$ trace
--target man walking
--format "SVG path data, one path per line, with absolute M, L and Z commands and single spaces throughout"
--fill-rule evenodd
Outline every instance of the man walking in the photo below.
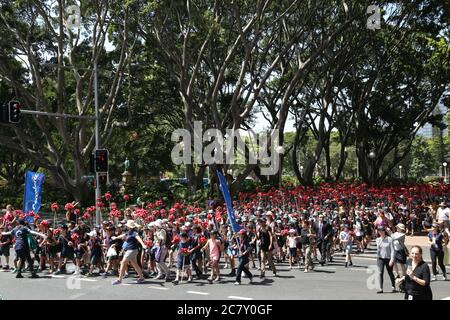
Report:
M 317 236 L 317 246 L 318 246 L 321 257 L 320 263 L 322 266 L 327 263 L 327 254 L 329 247 L 333 231 L 332 230 L 332 226 L 328 223 L 324 221 L 324 217 L 321 213 L 319 216 L 319 220 L 315 223 L 314 227 L 314 231 Z
M 30 273 L 31 271 L 31 278 L 39 278 L 33 266 L 34 261 L 31 257 L 30 253 L 30 249 L 28 241 L 29 234 L 39 236 L 45 239 L 46 237 L 45 235 L 31 230 L 26 226 L 25 220 L 19 218 L 18 225 L 12 231 L 8 232 L 3 232 L 2 235 L 12 235 L 15 239 L 15 243 L 14 247 L 19 261 L 18 265 L 18 269 L 17 273 L 16 278 L 23 278 L 22 269 L 26 261 L 28 262 Z

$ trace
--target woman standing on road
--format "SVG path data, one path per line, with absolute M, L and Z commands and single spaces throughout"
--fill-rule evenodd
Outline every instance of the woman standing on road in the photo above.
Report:
M 437 281 L 437 263 L 438 263 L 443 273 L 444 280 L 446 280 L 446 270 L 445 266 L 443 262 L 444 258 L 444 237 L 443 233 L 439 230 L 439 226 L 437 224 L 433 224 L 431 230 L 428 235 L 430 246 L 430 253 L 432 262 L 432 266 L 433 276 L 431 281 Z
M 135 229 L 138 227 L 133 220 L 127 220 L 126 227 L 128 228 L 128 232 L 116 237 L 112 237 L 112 240 L 120 239 L 124 239 L 124 254 L 121 263 L 120 267 L 119 278 L 112 283 L 114 285 L 121 284 L 121 283 L 128 268 L 128 263 L 130 263 L 137 273 L 139 277 L 137 280 L 137 283 L 141 283 L 145 281 L 142 271 L 137 262 L 138 244 L 140 244 L 145 250 L 147 247 Z
M 419 246 L 413 246 L 411 249 L 411 266 L 407 270 L 407 275 L 402 278 L 405 282 L 405 300 L 432 300 L 432 293 L 430 285 L 430 270 L 428 265 L 423 261 L 422 256 L 422 248 Z
M 377 250 L 377 262 L 379 273 L 379 279 L 380 289 L 376 292 L 379 294 L 383 293 L 383 283 L 384 267 L 386 267 L 389 276 L 391 281 L 392 287 L 392 292 L 396 292 L 395 285 L 395 278 L 393 273 L 393 269 L 395 254 L 394 250 L 393 241 L 391 237 L 386 234 L 386 230 L 383 225 L 379 225 L 377 228 L 379 236 L 376 240 Z
M 408 251 L 405 245 L 406 229 L 405 224 L 399 223 L 396 227 L 397 231 L 392 235 L 394 248 L 395 252 L 395 262 L 394 269 L 396 273 L 398 278 L 406 275 L 406 266 L 405 268 L 406 260 L 408 255 Z

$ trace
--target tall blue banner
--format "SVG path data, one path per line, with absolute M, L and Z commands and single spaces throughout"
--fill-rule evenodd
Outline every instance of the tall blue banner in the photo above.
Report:
M 42 186 L 45 177 L 44 174 L 27 171 L 25 175 L 25 183 L 24 204 L 23 211 L 26 215 L 26 219 L 29 223 L 33 222 L 34 218 L 27 215 L 32 210 L 36 215 L 39 211 L 41 206 L 41 198 Z
M 232 202 L 230 194 L 227 183 L 225 179 L 225 178 L 220 170 L 216 170 L 217 174 L 220 184 L 220 189 L 226 203 L 228 216 L 233 230 L 233 232 L 238 232 L 238 231 L 243 228 L 236 222 L 236 218 L 233 209 Z

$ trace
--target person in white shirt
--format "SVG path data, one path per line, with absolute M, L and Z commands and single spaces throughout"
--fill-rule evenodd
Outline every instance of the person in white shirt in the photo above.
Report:
M 297 257 L 297 243 L 300 237 L 296 235 L 296 230 L 294 229 L 290 229 L 289 232 L 286 243 L 287 248 L 288 246 L 289 254 L 289 269 L 291 270 L 294 264 Z M 300 270 L 300 262 L 298 262 L 298 267 Z
M 443 222 L 444 226 L 447 228 L 450 215 L 450 208 L 448 208 L 446 203 L 445 202 L 441 202 L 439 205 L 439 209 L 438 207 L 437 212 L 436 218 L 439 223 L 442 222 Z
M 346 256 L 346 260 L 345 265 L 346 268 L 353 265 L 351 258 L 351 254 L 352 248 L 353 237 L 350 232 L 349 229 L 348 225 L 344 225 L 343 230 L 340 232 L 339 237 L 340 243 L 341 243 Z
M 402 277 L 406 275 L 406 260 L 408 255 L 408 251 L 405 245 L 406 232 L 406 228 L 404 224 L 400 223 L 396 227 L 396 232 L 392 234 L 393 243 L 394 247 L 395 255 L 395 259 L 394 270 L 397 275 L 396 278 Z

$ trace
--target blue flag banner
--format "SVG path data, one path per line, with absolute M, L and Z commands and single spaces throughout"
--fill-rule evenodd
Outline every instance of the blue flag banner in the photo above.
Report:
M 228 216 L 233 230 L 233 232 L 238 232 L 238 231 L 243 228 L 236 222 L 236 218 L 233 209 L 232 202 L 230 194 L 227 183 L 224 176 L 223 175 L 219 170 L 216 170 L 217 174 L 220 184 L 220 189 L 224 198 L 226 204 Z
M 34 217 L 27 216 L 28 212 L 33 211 L 35 215 L 39 212 L 41 205 L 41 198 L 42 186 L 45 177 L 44 174 L 32 172 L 33 171 L 27 171 L 25 175 L 25 183 L 24 204 L 23 211 L 26 215 L 27 222 L 31 223 L 34 221 Z

